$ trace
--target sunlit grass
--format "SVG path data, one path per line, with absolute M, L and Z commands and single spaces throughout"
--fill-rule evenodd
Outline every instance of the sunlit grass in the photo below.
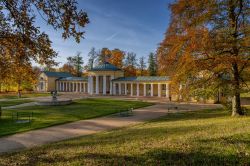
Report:
M 234 118 L 230 116 L 229 112 L 221 110 L 207 110 L 205 111 L 199 111 L 171 114 L 168 115 L 164 118 L 143 124 L 88 136 L 52 144 L 20 152 L 0 156 L 0 165 L 59 165 L 149 165 L 249 165 L 250 161 L 250 117 L 246 116 Z
M 49 93 L 23 93 L 21 96 L 21 98 L 25 98 L 38 97 L 42 97 L 51 96 L 51 94 Z M 18 99 L 17 93 L 0 93 L 0 99 Z
M 0 120 L 0 136 L 34 129 L 46 127 L 59 124 L 76 121 L 79 120 L 92 118 L 106 115 L 128 110 L 129 107 L 138 108 L 148 106 L 153 104 L 144 102 L 134 101 L 125 101 L 106 99 L 84 99 L 82 100 L 77 100 L 72 104 L 64 106 L 35 106 L 20 108 L 17 110 L 3 110 L 3 116 Z M 12 114 L 17 112 L 33 112 L 34 118 L 31 124 L 27 124 L 15 123 L 12 119 Z
M 32 102 L 32 100 L 25 99 L 23 100 L 12 100 L 4 101 L 0 101 L 0 105 L 1 107 L 5 107 L 17 105 L 27 103 Z

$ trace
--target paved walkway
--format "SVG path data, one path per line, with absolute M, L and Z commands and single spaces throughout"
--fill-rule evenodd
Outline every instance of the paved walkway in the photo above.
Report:
M 17 134 L 0 138 L 0 153 L 6 152 L 10 152 L 24 149 L 59 141 L 77 137 L 96 133 L 98 132 L 126 126 L 140 123 L 144 122 L 148 120 L 155 119 L 165 115 L 169 113 L 180 111 L 201 110 L 199 109 L 215 108 L 222 107 L 219 105 L 213 105 L 191 104 L 184 104 L 166 103 L 164 104 L 157 104 L 152 106 L 134 110 L 134 111 L 132 116 L 122 117 L 117 114 L 104 117 L 87 120 L 83 120 L 71 123 L 56 126 Z M 178 110 L 175 109 L 176 106 L 178 106 Z

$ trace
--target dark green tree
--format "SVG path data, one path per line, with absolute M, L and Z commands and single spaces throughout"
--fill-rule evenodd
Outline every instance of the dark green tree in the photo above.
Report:
M 83 66 L 84 62 L 82 57 L 80 55 L 81 53 L 79 52 L 75 55 L 77 56 L 67 57 L 67 69 L 70 71 L 67 71 L 74 75 L 78 77 L 81 77 L 82 75 Z M 64 67 L 66 67 L 65 65 Z
M 155 54 L 151 52 L 149 55 L 148 60 L 148 71 L 150 76 L 156 76 L 157 74 L 157 69 L 156 58 Z
M 140 76 L 143 76 L 145 73 L 146 65 L 146 61 L 145 63 L 144 57 L 140 57 L 139 62 L 139 66 L 138 64 L 139 68 Z

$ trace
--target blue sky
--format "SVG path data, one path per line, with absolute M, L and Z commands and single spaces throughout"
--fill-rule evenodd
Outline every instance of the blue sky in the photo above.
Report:
M 87 12 L 90 20 L 90 22 L 85 29 L 85 39 L 81 40 L 81 43 L 77 43 L 72 39 L 63 40 L 59 31 L 55 31 L 39 20 L 40 28 L 48 34 L 53 43 L 53 47 L 59 54 L 57 61 L 62 63 L 66 63 L 66 57 L 74 55 L 79 51 L 81 52 L 86 65 L 87 61 L 87 55 L 92 47 L 99 49 L 106 47 L 110 49 L 118 48 L 124 51 L 132 51 L 136 53 L 138 57 L 144 56 L 145 58 L 151 52 L 155 51 L 158 45 L 164 37 L 164 34 L 169 24 L 170 14 L 168 6 L 171 0 L 79 0 L 79 8 Z

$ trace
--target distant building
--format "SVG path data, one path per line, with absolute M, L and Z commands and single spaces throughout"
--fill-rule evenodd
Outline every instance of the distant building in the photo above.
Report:
M 39 83 L 36 89 L 41 92 L 46 92 L 56 90 L 60 92 L 75 92 L 86 93 L 92 95 L 118 95 L 143 96 L 154 96 L 170 98 L 170 92 L 169 87 L 170 81 L 169 77 L 165 76 L 150 76 L 128 77 L 124 77 L 124 71 L 109 63 L 105 61 L 105 63 L 95 67 L 88 71 L 88 77 L 73 77 L 70 73 L 62 72 L 47 72 L 49 71 L 42 72 L 39 78 Z

